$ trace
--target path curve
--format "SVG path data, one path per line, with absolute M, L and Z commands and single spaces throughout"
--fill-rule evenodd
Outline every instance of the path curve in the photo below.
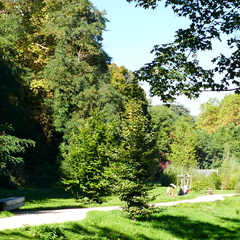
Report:
M 55 210 L 33 211 L 22 211 L 17 213 L 13 216 L 4 218 L 0 218 L 0 231 L 6 229 L 14 229 L 27 226 L 33 226 L 45 224 L 60 223 L 71 221 L 79 221 L 85 219 L 87 213 L 94 210 L 103 211 L 118 210 L 122 209 L 118 206 L 112 207 L 105 207 L 87 208 L 67 209 Z M 208 202 L 212 201 L 222 200 L 226 197 L 232 196 L 235 194 L 215 194 L 213 195 L 200 196 L 194 199 L 183 200 L 171 202 L 159 203 L 153 205 L 158 206 L 170 206 L 182 203 Z

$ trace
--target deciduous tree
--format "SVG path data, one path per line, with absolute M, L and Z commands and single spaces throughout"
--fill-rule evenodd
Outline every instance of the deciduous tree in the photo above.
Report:
M 197 163 L 196 144 L 197 146 L 194 124 L 192 123 L 188 120 L 183 117 L 180 117 L 175 123 L 175 129 L 172 134 L 172 141 L 170 145 L 171 151 L 168 157 L 168 158 L 173 164 L 177 166 L 177 165 L 182 166 L 187 168 L 192 167 L 196 167 Z
M 198 121 L 198 125 L 202 128 L 206 129 L 210 132 L 214 132 L 217 129 L 223 126 L 227 126 L 231 124 L 233 124 L 236 126 L 240 125 L 240 113 L 239 109 L 240 103 L 240 96 L 237 94 L 229 94 L 224 97 L 222 101 L 220 101 L 216 99 L 211 99 L 206 103 L 201 105 L 201 111 L 199 115 Z
M 100 86 L 107 79 L 102 76 L 107 70 L 106 64 L 109 59 L 101 48 L 102 32 L 105 28 L 105 19 L 102 13 L 93 7 L 92 3 L 87 0 L 82 1 L 50 1 L 49 12 L 50 18 L 42 30 L 54 36 L 55 44 L 53 55 L 42 72 L 42 76 L 49 92 L 49 97 L 47 103 L 52 112 L 53 124 L 58 132 L 64 131 L 65 125 L 75 111 L 81 113 L 83 117 L 89 117 L 88 112 L 95 107 Z
M 190 98 L 198 97 L 202 91 L 206 90 L 219 91 L 226 91 L 233 90 L 237 93 L 240 93 L 239 68 L 240 67 L 239 60 L 240 52 L 239 50 L 240 42 L 239 38 L 240 20 L 239 10 L 240 2 L 235 0 L 226 1 L 224 0 L 217 1 L 207 0 L 191 1 L 175 0 L 165 0 L 165 7 L 171 7 L 174 14 L 180 17 L 187 17 L 190 22 L 189 28 L 176 30 L 174 42 L 154 46 L 152 51 L 155 55 L 155 59 L 136 72 L 138 78 L 150 83 L 150 93 L 161 97 L 165 101 L 175 99 L 176 96 L 184 94 Z M 212 61 L 213 65 L 207 69 L 200 65 L 198 59 L 198 53 L 202 51 L 210 51 L 213 47 L 213 41 L 223 41 L 226 35 L 227 40 L 224 42 L 229 49 L 230 55 L 228 56 L 221 52 L 219 56 L 213 56 Z M 154 0 L 150 1 L 144 0 L 126 0 L 129 2 L 136 2 L 137 6 L 141 6 L 145 8 L 157 8 L 157 3 L 162 0 Z M 220 73 L 220 79 L 218 82 L 214 77 Z
M 108 169 L 110 164 L 110 159 L 115 132 L 113 123 L 108 122 L 104 119 L 102 114 L 98 111 L 89 118 L 86 119 L 79 122 L 78 128 L 69 134 L 70 135 L 65 143 L 61 147 L 64 160 L 62 163 L 62 170 L 64 174 L 64 178 L 63 182 L 67 188 L 71 190 L 76 198 L 86 199 L 89 202 L 96 202 L 101 203 L 104 201 L 104 197 L 110 192 L 110 178 Z

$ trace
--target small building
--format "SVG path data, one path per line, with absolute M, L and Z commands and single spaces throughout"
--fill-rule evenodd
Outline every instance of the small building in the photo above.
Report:
M 203 169 L 199 170 L 196 170 L 197 173 L 200 174 L 207 176 L 209 176 L 213 173 L 216 173 L 218 175 L 219 170 L 213 169 L 207 169 L 201 170 Z

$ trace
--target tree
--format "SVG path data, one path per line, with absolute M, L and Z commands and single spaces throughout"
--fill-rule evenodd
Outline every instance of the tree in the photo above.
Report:
M 240 104 L 240 95 L 236 94 L 227 94 L 220 103 L 219 106 L 219 114 L 218 127 L 220 124 L 220 122 L 225 125 L 234 124 L 235 126 L 239 126 L 240 124 L 240 108 L 239 110 Z
M 150 214 L 148 203 L 153 199 L 149 197 L 148 192 L 153 186 L 144 184 L 153 177 L 157 169 L 156 148 L 155 139 L 150 127 L 148 118 L 145 115 L 143 109 L 142 102 L 132 98 L 126 105 L 126 109 L 123 115 L 123 119 L 120 125 L 120 137 L 119 141 L 120 145 L 116 148 L 111 165 L 111 171 L 114 182 L 114 189 L 119 194 L 120 200 L 124 202 L 124 208 L 132 219 L 139 215 L 146 215 Z
M 41 30 L 43 26 L 46 22 L 46 19 L 49 18 L 48 13 L 46 10 L 47 1 L 41 0 L 33 1 L 29 0 L 21 1 L 17 1 L 5 0 L 3 4 L 3 9 L 2 13 L 15 22 L 15 26 L 11 25 L 12 29 L 7 29 L 11 31 L 15 30 L 14 34 L 15 38 L 14 45 L 18 51 L 19 59 L 21 66 L 31 69 L 35 73 L 39 72 L 45 65 L 52 53 L 51 44 L 53 44 L 53 38 L 50 36 L 45 36 Z
M 43 98 L 39 98 L 40 94 L 36 96 L 31 87 L 31 81 L 34 75 L 31 69 L 24 64 L 24 59 L 28 62 L 29 58 L 23 54 L 20 46 L 22 42 L 22 37 L 26 32 L 21 25 L 24 21 L 24 16 L 20 14 L 18 5 L 21 1 L 1 1 L 0 13 L 0 93 L 0 100 L 1 104 L 0 109 L 0 124 L 13 126 L 14 132 L 14 137 L 21 139 L 33 139 L 36 143 L 34 150 L 31 148 L 26 149 L 26 151 L 21 153 L 25 164 L 21 174 L 22 177 L 30 179 L 30 175 L 34 176 L 35 180 L 37 177 L 36 171 L 39 171 L 44 168 L 38 166 L 50 161 L 53 162 L 53 157 L 52 157 L 54 150 L 50 145 L 50 141 L 44 129 L 43 118 L 44 114 L 40 114 L 40 104 Z M 18 172 L 20 172 L 20 168 L 18 168 Z M 48 151 L 50 147 L 52 149 Z M 50 173 L 48 176 L 52 176 Z M 49 182 L 44 176 L 47 182 Z M 30 180 L 32 184 L 34 182 Z
M 165 153 L 169 153 L 170 151 L 171 134 L 174 130 L 174 123 L 178 116 L 168 107 L 163 105 L 160 105 L 156 106 L 151 106 L 150 109 L 151 120 L 153 129 L 156 135 L 157 144 L 159 151 L 161 151 Z
M 190 118 L 194 119 L 193 118 L 190 114 L 190 110 L 185 107 L 184 106 L 184 105 L 176 103 L 174 103 L 170 105 L 170 109 L 176 114 L 179 116 L 183 116 L 190 119 Z
M 202 104 L 200 108 L 201 111 L 198 118 L 197 125 L 204 129 L 209 130 L 207 131 L 212 132 L 216 130 L 219 126 L 218 127 L 219 113 L 220 110 L 219 105 L 219 101 L 215 98 L 211 98 L 206 104 Z
M 226 95 L 222 101 L 215 99 L 211 99 L 205 104 L 201 104 L 201 112 L 198 119 L 197 124 L 198 145 L 197 147 L 200 158 L 199 162 L 202 167 L 204 166 L 208 168 L 211 167 L 219 168 L 222 162 L 224 146 L 228 143 L 228 150 L 231 157 L 235 157 L 237 160 L 239 156 L 239 116 L 239 95 L 235 94 L 230 94 Z
M 183 117 L 180 117 L 175 123 L 175 129 L 172 134 L 172 141 L 170 145 L 171 151 L 169 155 L 168 154 L 168 159 L 176 166 L 178 165 L 186 168 L 193 167 L 197 165 L 197 161 L 196 146 L 197 145 L 194 124 L 190 122 L 190 121 Z
M 4 182 L 4 178 L 12 178 L 12 182 L 17 175 L 19 175 L 19 171 L 24 163 L 21 153 L 25 152 L 26 148 L 33 146 L 35 146 L 35 142 L 31 140 L 17 138 L 19 137 L 5 133 L 13 130 L 11 126 L 7 125 L 0 125 L 0 173 L 1 183 L 0 185 L 6 185 L 6 182 Z M 16 184 L 19 186 L 20 184 L 21 183 Z
M 41 74 L 42 79 L 46 84 L 46 88 L 49 94 L 45 102 L 52 112 L 53 124 L 58 132 L 63 132 L 66 124 L 75 112 L 81 113 L 81 117 L 90 117 L 88 113 L 97 106 L 98 91 L 102 84 L 109 81 L 103 76 L 107 71 L 107 63 L 110 59 L 101 48 L 102 32 L 105 28 L 105 19 L 102 13 L 95 8 L 89 0 L 79 1 L 74 1 L 50 1 L 51 5 L 47 5 L 49 13 L 51 17 L 49 21 L 44 25 L 43 31 L 48 33 L 54 37 L 55 46 L 54 44 L 53 54 Z
M 104 120 L 103 115 L 98 111 L 89 118 L 84 120 L 81 124 L 78 125 L 78 129 L 69 134 L 70 135 L 67 139 L 67 142 L 61 146 L 62 154 L 64 158 L 62 162 L 62 170 L 64 174 L 64 178 L 63 182 L 72 192 L 77 199 L 79 198 L 87 200 L 89 202 L 96 202 L 101 203 L 104 201 L 104 197 L 110 192 L 110 186 L 108 172 L 110 162 L 111 150 L 113 145 L 113 141 L 115 133 L 114 129 L 114 125 Z
M 222 101 L 218 101 L 217 99 L 211 99 L 206 103 L 201 105 L 201 112 L 200 112 L 197 124 L 198 124 L 200 128 L 202 128 L 206 129 L 210 132 L 214 132 L 217 129 L 223 126 L 227 126 L 231 124 L 233 124 L 237 127 L 240 123 L 240 113 L 239 109 L 240 103 L 240 96 L 237 94 L 229 94 L 224 97 Z
M 173 100 L 177 96 L 183 94 L 190 98 L 198 97 L 202 91 L 206 90 L 217 91 L 226 91 L 233 90 L 237 93 L 240 93 L 240 82 L 238 79 L 240 75 L 239 67 L 240 43 L 238 32 L 240 28 L 240 18 L 239 12 L 240 2 L 235 0 L 226 1 L 224 0 L 217 1 L 207 0 L 192 1 L 172 0 L 165 0 L 165 7 L 171 7 L 174 13 L 179 17 L 188 17 L 190 21 L 190 26 L 186 29 L 179 29 L 176 33 L 174 42 L 155 46 L 152 51 L 156 56 L 154 60 L 135 72 L 138 79 L 149 82 L 150 86 L 150 94 L 162 97 L 163 101 Z M 226 56 L 222 53 L 212 59 L 213 67 L 209 69 L 205 69 L 199 65 L 197 57 L 198 52 L 212 50 L 214 40 L 222 41 L 223 36 L 227 36 L 226 44 L 231 52 L 230 57 Z M 136 2 L 137 6 L 141 6 L 145 8 L 156 8 L 159 0 L 145 1 L 147 0 L 127 0 L 127 2 Z M 219 73 L 221 78 L 218 82 L 214 77 Z
M 112 89 L 108 84 L 109 79 L 103 74 L 108 72 L 107 63 L 110 59 L 102 49 L 102 32 L 105 28 L 105 21 L 104 14 L 95 9 L 90 1 L 69 0 L 59 0 L 15 1 L 0 1 L 0 72 L 1 90 L 0 123 L 9 123 L 13 125 L 17 137 L 34 139 L 37 143 L 34 151 L 27 151 L 28 158 L 24 158 L 31 183 L 41 177 L 40 183 L 50 183 L 49 178 L 57 173 L 58 162 L 56 160 L 58 152 L 58 145 L 62 140 L 63 132 L 72 129 L 73 120 L 79 118 L 88 118 L 92 109 L 104 103 L 98 99 L 103 95 L 104 89 Z M 52 174 L 46 172 L 52 170 Z
M 143 91 L 137 83 L 131 81 L 131 73 L 123 67 L 118 67 L 115 65 L 110 65 L 110 84 L 102 84 L 98 90 L 98 100 L 91 106 L 97 106 L 95 109 L 91 108 L 87 115 L 91 117 L 82 116 L 80 111 L 76 111 L 66 125 L 66 131 L 64 135 L 64 142 L 62 145 L 62 151 L 63 159 L 62 164 L 65 177 L 64 183 L 81 197 L 81 192 L 83 197 L 99 202 L 103 201 L 103 198 L 110 190 L 122 196 L 122 201 L 133 202 L 132 197 L 136 195 L 136 200 L 140 201 L 146 201 L 149 187 L 142 184 L 156 171 L 153 152 L 156 146 L 151 131 L 149 117 L 146 113 L 147 102 Z M 95 101 L 94 96 L 90 101 Z M 141 200 L 138 199 L 137 196 L 141 196 Z M 126 196 L 127 192 L 132 195 Z M 135 186 L 134 192 L 132 186 Z
M 176 130 L 180 132 L 185 129 L 181 129 L 181 125 L 178 124 L 180 117 L 184 123 L 185 121 L 187 125 L 193 125 L 193 118 L 189 113 L 189 111 L 179 104 L 162 104 L 164 105 L 154 106 L 150 107 L 151 123 L 152 121 L 153 131 L 155 132 L 157 141 L 157 145 L 159 150 L 163 156 L 163 158 L 159 160 L 163 162 L 165 162 L 170 159 L 166 158 L 171 152 L 171 144 L 176 140 L 175 135 Z
M 118 67 L 116 64 L 111 64 L 109 65 L 108 65 L 110 76 L 110 83 L 114 85 L 119 92 L 128 99 L 130 99 L 134 98 L 140 100 L 142 100 L 142 103 L 146 102 L 146 95 L 143 89 L 139 86 L 138 82 L 134 77 L 133 73 L 127 69 L 123 66 Z M 147 112 L 145 108 L 145 113 Z

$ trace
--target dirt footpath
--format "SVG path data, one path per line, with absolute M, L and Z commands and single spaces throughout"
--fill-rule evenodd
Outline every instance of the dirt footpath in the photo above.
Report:
M 101 211 L 120 210 L 120 207 L 116 206 L 117 207 L 107 207 L 87 208 L 67 209 L 57 210 L 35 211 L 22 211 L 18 213 L 11 217 L 4 218 L 0 218 L 0 230 L 9 229 L 14 229 L 26 226 L 33 226 L 45 224 L 59 223 L 71 221 L 79 221 L 85 219 L 87 212 L 95 210 Z M 159 206 L 170 206 L 175 205 L 179 203 L 185 203 L 206 202 L 218 200 L 222 200 L 226 197 L 235 195 L 233 194 L 217 194 L 215 195 L 209 195 L 197 197 L 196 199 L 192 199 L 170 202 L 153 204 Z

